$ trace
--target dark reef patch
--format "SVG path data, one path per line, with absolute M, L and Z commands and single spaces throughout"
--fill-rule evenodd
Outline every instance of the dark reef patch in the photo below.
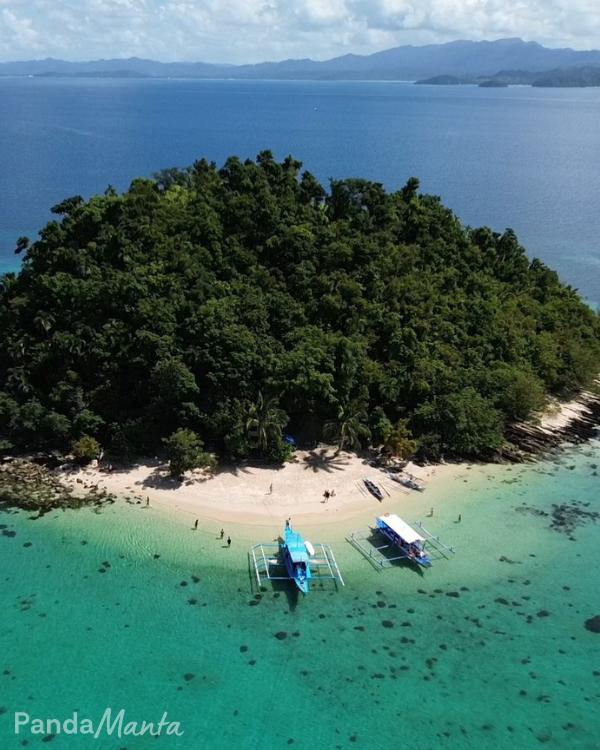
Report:
M 600 615 L 596 615 L 589 618 L 585 621 L 584 626 L 588 631 L 595 633 L 600 633 Z
M 589 504 L 574 500 L 568 503 L 556 504 L 552 504 L 550 511 L 544 510 L 523 504 L 515 509 L 518 512 L 550 519 L 550 523 L 549 528 L 563 534 L 571 539 L 573 534 L 577 528 L 584 526 L 590 523 L 594 523 L 600 519 L 600 512 L 587 510 Z

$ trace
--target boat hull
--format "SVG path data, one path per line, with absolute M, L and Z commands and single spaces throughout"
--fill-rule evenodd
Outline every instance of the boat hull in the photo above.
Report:
M 289 577 L 294 583 L 298 590 L 305 594 L 309 593 L 309 586 L 308 577 L 304 574 L 300 574 L 296 565 L 292 561 L 286 548 L 284 551 L 284 558 L 286 570 Z
M 309 593 L 309 583 L 311 576 L 310 564 L 306 545 L 302 537 L 291 529 L 291 527 L 286 527 L 284 534 L 284 541 L 282 547 L 283 558 L 287 573 L 289 577 L 294 583 L 298 590 L 304 594 Z
M 383 494 L 379 487 L 369 480 L 365 479 L 363 481 L 365 486 L 370 493 L 377 499 L 381 502 L 383 501 Z

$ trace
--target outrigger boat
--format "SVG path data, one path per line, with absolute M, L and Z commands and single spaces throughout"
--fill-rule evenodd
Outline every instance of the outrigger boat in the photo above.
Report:
M 290 579 L 294 581 L 297 587 L 302 593 L 307 594 L 309 590 L 309 582 L 312 577 L 310 565 L 310 553 L 314 554 L 314 549 L 310 543 L 304 541 L 303 537 L 292 529 L 291 525 L 287 524 L 284 531 L 284 537 L 282 547 L 283 558 L 286 569 Z
M 422 492 L 425 488 L 425 486 L 417 481 L 415 478 L 410 475 L 395 474 L 388 471 L 389 478 L 397 482 L 410 489 Z
M 379 487 L 375 483 L 368 479 L 364 477 L 363 481 L 366 487 L 372 495 L 373 495 L 381 502 L 384 498 L 383 493 Z
M 455 554 L 455 549 L 442 542 L 440 538 L 429 531 L 419 520 L 412 527 L 395 514 L 386 513 L 376 519 L 376 526 L 356 530 L 348 534 L 346 538 L 378 570 L 391 567 L 400 560 L 408 560 L 423 567 L 429 567 L 435 560 L 448 559 L 450 554 Z M 381 545 L 382 536 L 386 542 Z
M 425 538 L 422 536 L 398 516 L 395 514 L 387 514 L 376 518 L 376 524 L 379 532 L 403 552 L 403 557 L 424 567 L 430 567 L 432 562 L 424 548 Z
M 293 581 L 298 590 L 308 593 L 311 580 L 321 585 L 326 580 L 333 580 L 336 584 L 345 585 L 332 549 L 330 545 L 316 542 L 312 544 L 298 533 L 293 531 L 289 519 L 284 529 L 283 538 L 277 543 L 273 541 L 254 544 L 250 550 L 250 559 L 259 588 L 269 581 Z

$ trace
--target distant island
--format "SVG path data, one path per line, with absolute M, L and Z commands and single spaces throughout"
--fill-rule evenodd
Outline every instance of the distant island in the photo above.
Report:
M 501 450 L 510 427 L 543 407 L 548 396 L 579 392 L 600 370 L 600 318 L 540 260 L 529 260 L 513 232 L 466 228 L 436 197 L 420 194 L 418 181 L 412 177 L 400 191 L 388 194 L 381 184 L 360 179 L 333 180 L 327 190 L 291 156 L 278 163 L 267 150 L 254 161 L 230 157 L 221 168 L 202 159 L 189 168 L 167 170 L 150 179 L 135 179 L 123 195 L 112 189 L 87 201 L 76 195 L 53 207 L 56 218 L 43 228 L 36 243 L 20 237 L 16 250 L 25 255 L 21 272 L 0 277 L 0 452 L 71 451 L 82 462 L 107 451 L 112 455 L 151 455 L 167 450 L 175 474 L 195 465 L 214 466 L 215 457 L 236 460 L 255 457 L 283 463 L 295 445 L 312 445 L 323 438 L 343 449 L 382 445 L 390 454 L 433 460 L 445 457 L 491 457 Z
M 556 69 L 548 72 L 541 75 L 532 82 L 532 86 L 539 87 L 596 87 L 600 86 L 600 67 L 592 67 L 588 66 L 586 67 L 571 69 Z
M 78 62 L 50 59 L 0 63 L 0 76 L 119 78 L 183 78 L 206 79 L 273 80 L 327 80 L 416 81 L 421 83 L 454 84 L 476 83 L 494 87 L 511 84 L 549 86 L 596 86 L 600 77 L 600 50 L 552 49 L 516 38 L 491 41 L 459 41 L 421 46 L 406 45 L 368 55 L 349 54 L 328 60 L 297 59 L 241 65 L 214 64 L 203 62 L 161 62 L 138 58 L 101 60 Z
M 485 78 L 483 79 L 471 77 L 461 77 L 449 75 L 441 75 L 414 82 L 419 85 L 437 85 L 448 86 L 471 85 L 477 85 L 484 88 L 493 88 L 506 87 L 510 84 L 501 78 Z
M 497 79 L 488 79 L 480 82 L 478 85 L 482 88 L 505 88 L 509 85 L 507 82 Z
M 467 85 L 477 85 L 483 88 L 491 88 L 506 87 L 510 85 L 529 85 L 535 87 L 593 87 L 600 86 L 600 67 L 584 66 L 584 67 L 561 69 L 555 69 L 541 73 L 537 72 L 517 70 L 500 71 L 492 77 L 472 76 L 438 75 L 415 82 L 421 85 L 444 85 L 448 86 Z

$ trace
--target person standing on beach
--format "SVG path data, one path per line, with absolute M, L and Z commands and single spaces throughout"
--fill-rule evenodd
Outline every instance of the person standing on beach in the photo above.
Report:
M 229 548 L 231 547 L 231 543 L 232 541 L 230 536 L 228 536 L 227 541 L 227 547 Z
M 273 492 L 273 483 L 271 483 L 269 489 L 269 493 L 267 493 L 271 495 Z
M 194 530 L 197 530 L 199 521 L 197 518 L 195 521 L 194 528 Z
M 458 519 L 458 523 L 461 523 L 462 519 L 462 514 L 459 514 Z
M 222 540 L 224 537 L 224 533 L 225 535 L 224 529 L 221 529 L 220 532 L 220 539 Z
M 150 500 L 149 496 L 147 496 L 146 501 L 146 507 L 148 508 L 150 505 Z

